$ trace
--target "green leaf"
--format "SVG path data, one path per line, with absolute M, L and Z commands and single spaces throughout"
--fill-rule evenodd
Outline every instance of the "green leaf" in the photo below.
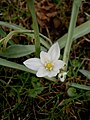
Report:
M 73 41 L 76 40 L 76 39 L 81 37 L 89 33 L 90 33 L 90 20 L 88 20 L 88 21 L 75 28 L 75 30 L 73 36 Z M 0 25 L 3 26 L 16 30 L 24 30 L 26 29 L 22 27 L 17 25 L 5 22 L 1 21 L 0 20 Z M 67 34 L 66 34 L 57 40 L 59 44 L 61 49 L 65 47 L 67 38 Z M 47 48 L 49 48 L 50 47 L 45 40 L 46 39 L 48 39 L 44 36 L 44 39 L 42 34 L 40 34 L 41 38 L 40 36 L 41 41 L 40 42 Z M 33 35 L 35 34 L 33 33 L 32 33 Z M 49 42 L 49 39 L 48 40 Z
M 76 39 L 81 37 L 89 33 L 90 33 L 90 20 L 88 20 L 88 21 L 75 28 L 75 30 L 73 36 L 73 41 L 76 40 Z M 66 34 L 57 40 L 60 46 L 60 48 L 61 48 L 65 47 L 66 43 L 67 37 L 68 34 Z
M 1 21 L 0 20 L 0 25 L 3 26 L 7 27 L 11 29 L 17 29 L 15 30 L 26 29 L 23 27 L 18 25 L 5 22 Z
M 35 74 L 36 74 L 36 72 L 32 70 L 29 69 L 23 65 L 13 62 L 0 58 L 0 65 L 3 66 L 4 66 L 16 69 L 28 72 Z M 58 81 L 54 78 L 45 77 L 46 79 L 54 82 L 56 82 Z
M 4 29 L 0 28 L 0 36 L 5 37 L 6 35 L 6 33 L 2 30 Z
M 44 88 L 41 84 L 39 78 L 38 78 L 34 76 L 32 77 L 31 78 L 32 89 L 28 89 L 27 94 L 28 92 L 28 96 L 33 97 L 34 97 L 34 98 L 44 90 Z
M 28 96 L 33 97 L 33 98 L 38 97 L 36 96 L 42 92 L 44 88 L 39 86 L 38 88 L 37 86 L 33 89 L 28 89 Z
M 0 51 L 0 56 L 6 57 L 9 58 L 16 58 L 25 56 L 30 54 L 34 52 L 35 52 L 35 46 L 33 45 L 13 45 L 11 46 L 10 46 L 4 50 L 2 51 Z
M 25 29 L 24 27 L 9 23 L 6 22 L 0 21 L 0 25 L 3 26 L 10 28 L 11 29 L 17 30 L 20 31 L 19 33 L 22 32 L 23 33 L 24 30 L 24 33 L 29 36 L 28 36 L 33 38 L 34 37 L 34 31 L 33 30 L 31 30 L 31 33 L 30 30 Z M 42 34 L 41 33 L 38 34 L 40 35 L 40 43 L 45 46 L 45 47 L 49 49 L 50 45 L 48 44 L 48 42 L 50 43 L 51 40 Z M 29 31 L 29 33 L 27 33 L 27 31 Z M 47 42 L 47 41 L 49 41 Z M 26 32 L 25 32 L 26 31 Z
M 79 89 L 86 90 L 90 90 L 90 86 L 82 85 L 75 83 L 69 83 L 68 85 Z
M 71 87 L 67 90 L 67 92 L 68 96 L 73 97 L 77 95 L 76 90 L 75 88 Z
M 35 9 L 34 0 L 27 0 L 27 3 L 28 9 L 31 13 L 33 25 L 34 32 L 35 44 L 35 51 L 36 57 L 39 57 L 41 46 L 40 47 L 40 42 L 39 29 L 36 15 Z
M 79 72 L 80 72 L 89 79 L 90 79 L 90 71 L 84 70 L 79 70 Z
M 86 94 L 86 99 L 89 100 L 90 100 L 90 91 L 87 91 Z
M 35 72 L 29 69 L 23 65 L 13 62 L 0 58 L 0 65 L 12 68 L 24 71 L 32 73 L 36 74 L 35 73 Z

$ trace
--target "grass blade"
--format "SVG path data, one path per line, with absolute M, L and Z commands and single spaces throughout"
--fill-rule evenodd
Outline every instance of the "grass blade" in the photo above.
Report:
M 88 20 L 88 21 L 75 28 L 73 36 L 73 40 L 72 38 L 73 41 L 89 33 L 90 33 L 90 20 Z M 59 44 L 61 49 L 65 47 L 66 43 L 67 37 L 68 34 L 65 34 L 65 35 L 57 40 Z
M 77 1 L 79 0 L 74 0 L 73 3 L 72 11 L 70 23 L 69 27 L 68 34 L 65 47 L 63 58 L 63 60 L 66 64 L 66 69 L 67 69 L 69 57 L 72 43 L 73 35 L 76 24 L 78 14 L 80 5 L 82 0 Z
M 3 66 L 8 67 L 19 70 L 25 71 L 31 73 L 36 74 L 36 72 L 29 69 L 23 65 L 13 62 L 0 58 L 0 65 Z M 45 79 L 55 82 L 58 81 L 54 78 L 45 77 Z
M 88 20 L 88 21 L 76 27 L 74 31 L 73 37 L 73 41 L 89 33 L 90 33 L 90 20 Z M 11 29 L 18 30 L 26 30 L 26 29 L 20 26 L 5 22 L 1 21 L 0 20 L 0 25 L 3 26 L 7 27 Z M 57 40 L 59 44 L 61 49 L 65 47 L 66 43 L 67 37 L 68 34 L 66 33 L 65 35 L 58 39 Z M 43 45 L 47 48 L 51 47 L 50 46 L 45 40 L 49 41 L 49 37 L 48 39 L 45 35 L 43 39 L 43 35 L 40 33 L 39 32 L 40 37 L 40 41 L 42 45 Z M 34 30 L 31 34 L 34 36 Z M 27 35 L 29 35 L 28 32 Z
M 69 83 L 69 87 L 70 86 L 80 89 L 85 90 L 90 90 L 90 86 L 82 85 L 75 83 Z
M 17 32 L 22 33 L 24 32 L 24 34 L 28 35 L 30 37 L 34 38 L 34 30 L 27 30 L 27 29 L 25 29 L 24 27 L 18 26 L 19 25 L 11 24 L 11 23 L 3 22 L 3 21 L 0 21 L 0 24 L 2 26 L 8 27 L 8 28 L 13 29 Z M 39 33 L 39 36 L 40 36 L 40 43 L 43 45 L 47 48 L 49 49 L 50 45 L 47 43 L 50 42 L 50 39 L 45 36 L 43 34 Z M 12 32 L 14 32 L 12 31 Z M 25 31 L 26 31 L 26 32 Z M 28 33 L 29 32 L 29 33 Z M 48 42 L 47 41 L 48 41 Z
M 28 9 L 30 10 L 32 16 L 33 24 L 34 33 L 35 41 L 35 48 L 36 56 L 39 57 L 40 53 L 40 44 L 39 31 L 37 20 L 35 12 L 34 1 L 35 0 L 27 0 Z
M 18 64 L 14 62 L 13 62 L 0 58 L 0 65 L 12 68 L 24 71 L 32 73 L 36 73 L 34 72 L 31 70 L 30 70 L 23 65 Z
M 2 51 L 0 51 L 0 56 L 10 58 L 17 58 L 25 56 L 30 54 L 34 52 L 35 52 L 35 46 L 33 45 L 14 45 L 10 46 L 4 50 Z
M 80 72 L 89 79 L 90 79 L 90 71 L 84 70 L 79 70 L 79 72 Z

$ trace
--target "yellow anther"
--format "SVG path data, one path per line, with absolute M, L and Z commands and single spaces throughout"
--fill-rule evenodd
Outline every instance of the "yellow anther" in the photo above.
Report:
M 45 68 L 49 70 L 50 72 L 53 68 L 53 64 L 51 63 L 47 63 L 46 65 L 45 63 Z

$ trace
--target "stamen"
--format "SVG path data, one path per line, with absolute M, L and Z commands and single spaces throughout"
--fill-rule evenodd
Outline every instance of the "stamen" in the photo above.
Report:
M 45 68 L 50 71 L 53 69 L 53 64 L 51 63 L 47 63 L 46 65 L 45 63 Z

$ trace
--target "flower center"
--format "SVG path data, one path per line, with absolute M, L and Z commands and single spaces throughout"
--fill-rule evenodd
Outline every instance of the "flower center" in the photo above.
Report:
M 50 71 L 53 69 L 53 64 L 51 63 L 47 63 L 46 65 L 45 63 L 45 68 Z

